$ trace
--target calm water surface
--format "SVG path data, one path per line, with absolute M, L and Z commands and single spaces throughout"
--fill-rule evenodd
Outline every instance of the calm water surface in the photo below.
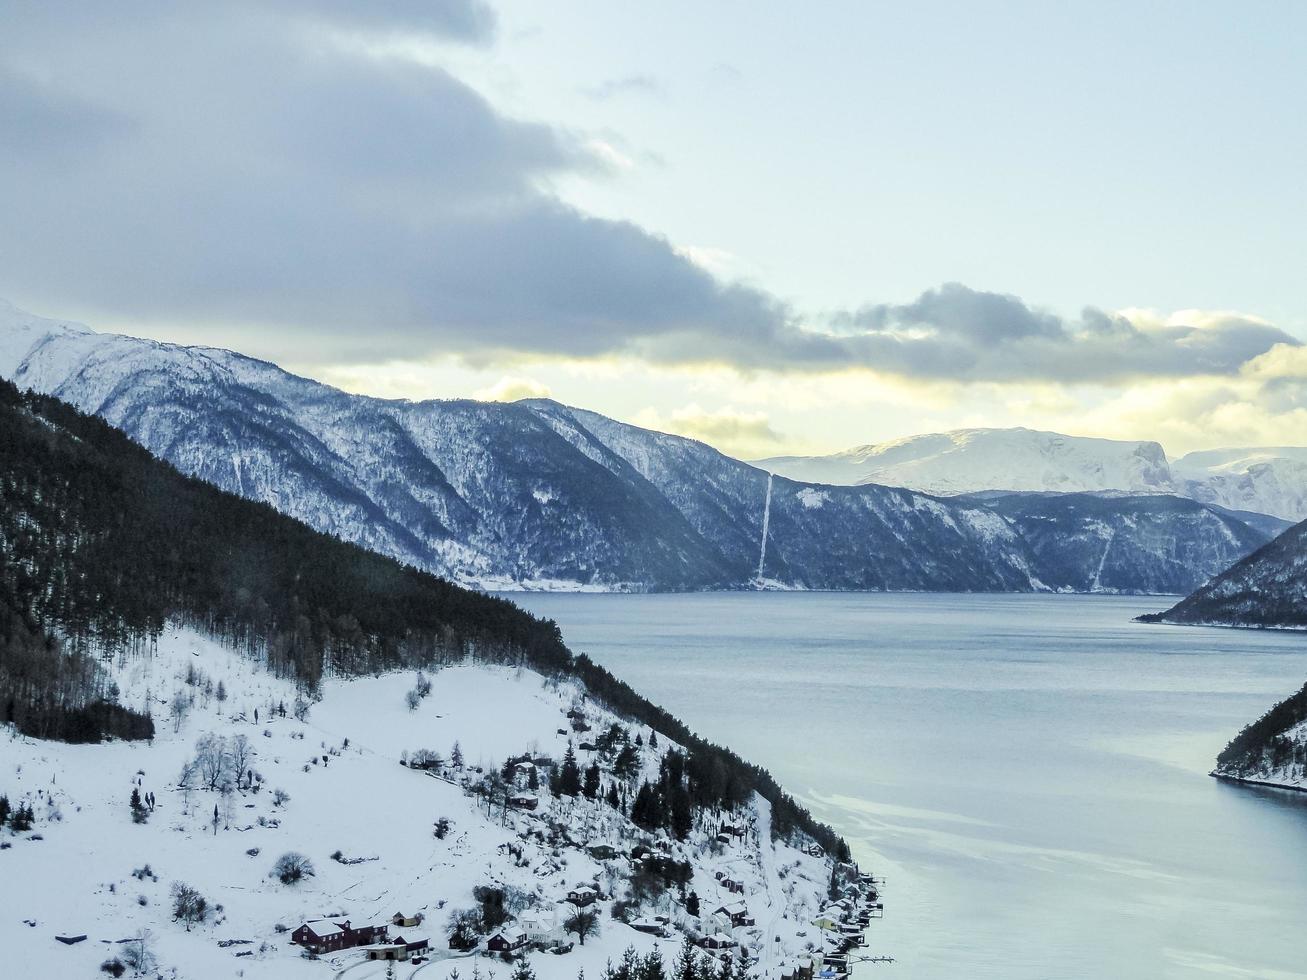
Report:
M 1166 604 L 1155 599 L 1085 597 L 741 593 L 649 596 L 515 594 L 514 601 L 560 622 L 567 640 L 700 731 L 766 767 L 849 840 L 859 862 L 888 877 L 886 917 L 868 930 L 869 951 L 896 956 L 896 964 L 858 968 L 859 980 L 870 977 L 997 978 L 1307 977 L 1307 795 L 1224 785 L 1206 776 L 1215 755 L 1235 731 L 1307 680 L 1307 639 L 1299 635 L 1136 625 L 1130 618 Z

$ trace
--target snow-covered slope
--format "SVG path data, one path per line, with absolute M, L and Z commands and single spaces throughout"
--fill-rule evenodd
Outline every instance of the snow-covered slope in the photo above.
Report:
M 992 493 L 978 496 L 1017 528 L 1045 585 L 1065 592 L 1184 594 L 1194 589 L 1264 543 L 1272 532 L 1239 516 L 1177 496 L 1025 493 Z M 1267 517 L 1277 532 L 1284 526 Z
M 1307 448 L 1289 447 L 1229 449 L 1190 453 L 1173 462 L 1172 467 L 1179 492 L 1193 499 L 1238 510 L 1253 510 L 1295 521 L 1307 518 Z
M 1072 492 L 1121 491 L 1131 493 L 1176 494 L 1204 503 L 1296 521 L 1307 518 L 1307 448 L 1245 448 L 1195 452 L 1169 462 L 1159 443 L 1078 437 L 1021 428 L 958 430 L 863 446 L 826 456 L 785 456 L 757 461 L 759 466 L 792 479 L 846 485 L 873 483 L 906 487 L 943 496 L 993 490 Z
M 563 940 L 567 892 L 585 883 L 601 890 L 599 934 L 566 955 L 530 954 L 540 980 L 573 980 L 581 969 L 595 978 L 628 947 L 661 951 L 670 968 L 682 937 L 724 931 L 710 913 L 724 903 L 743 900 L 760 927 L 724 928 L 766 975 L 822 942 L 812 920 L 825 901 L 831 864 L 767 833 L 768 805 L 758 797 L 735 818 L 747 834 L 718 844 L 718 819 L 708 810 L 685 842 L 663 837 L 662 854 L 690 862 L 701 915 L 690 915 L 671 890 L 637 901 L 627 917 L 667 915 L 668 938 L 643 934 L 610 916 L 614 900 L 629 898 L 633 846 L 652 838 L 603 801 L 554 796 L 542 787 L 535 812 L 492 806 L 465 788 L 510 756 L 561 759 L 574 738 L 566 712 L 579 708 L 596 736 L 615 723 L 640 742 L 640 766 L 630 785 L 656 776 L 660 757 L 675 746 L 591 703 L 571 682 L 549 682 L 530 670 L 465 663 L 430 674 L 431 692 L 410 710 L 404 696 L 416 683 L 412 673 L 328 682 L 303 721 L 275 709 L 296 700 L 296 688 L 213 641 L 186 630 L 168 629 L 153 655 L 120 657 L 107 663 L 125 704 L 153 711 L 159 730 L 152 742 L 73 745 L 32 740 L 0 727 L 0 792 L 15 807 L 31 804 L 36 824 L 23 833 L 0 828 L 0 944 L 5 949 L 5 977 L 93 977 L 104 961 L 125 955 L 123 940 L 148 930 L 162 976 L 329 979 L 348 966 L 350 979 L 386 976 L 386 963 L 365 964 L 357 949 L 306 960 L 290 933 L 306 920 L 329 916 L 358 924 L 387 922 L 397 913 L 424 918 L 416 927 L 391 927 L 390 936 L 431 939 L 436 964 L 397 964 L 396 976 L 439 977 L 510 972 L 506 965 L 481 958 L 447 961 L 450 915 L 475 905 L 473 887 L 490 884 L 506 890 L 512 925 L 542 917 Z M 202 772 L 189 790 L 178 784 L 200 737 L 247 738 L 251 777 L 223 776 L 232 791 L 207 790 Z M 213 913 L 190 929 L 172 918 L 172 883 L 185 882 L 206 897 Z M 309 857 L 316 873 L 292 886 L 269 876 L 275 861 L 288 850 Z M 447 760 L 439 776 L 399 764 L 417 748 L 437 751 Z M 154 804 L 137 824 L 128 805 L 133 788 Z M 729 892 L 715 875 L 718 871 L 743 884 L 743 893 Z M 617 857 L 593 856 L 589 847 L 612 846 Z M 582 767 L 602 755 L 578 749 Z M 191 703 L 174 724 L 171 705 Z M 433 832 L 442 817 L 450 823 L 443 839 Z M 448 764 L 457 742 L 464 767 Z M 83 941 L 65 946 L 55 938 L 83 936 Z M 605 787 L 615 779 L 603 761 Z
M 1174 490 L 1165 455 L 1159 443 L 1074 437 L 1022 428 L 1005 429 L 969 429 L 910 437 L 885 443 L 869 445 L 822 457 L 779 457 L 758 461 L 762 467 L 793 479 L 854 485 L 872 483 L 907 487 L 945 496 L 991 489 L 1072 492 L 1107 490 L 1164 493 Z

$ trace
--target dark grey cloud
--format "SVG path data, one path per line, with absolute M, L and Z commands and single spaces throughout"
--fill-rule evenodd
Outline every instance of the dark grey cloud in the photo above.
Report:
M 872 306 L 810 321 L 760 288 L 721 282 L 679 253 L 668 241 L 632 224 L 587 216 L 550 193 L 551 181 L 606 167 L 583 133 L 507 117 L 446 70 L 376 55 L 374 42 L 405 33 L 461 43 L 484 43 L 494 31 L 494 14 L 478 2 L 189 4 L 159 2 L 7 4 L 0 2 L 7 43 L 0 53 L 0 292 L 48 311 L 206 331 L 204 339 L 298 362 L 458 354 L 487 360 L 504 351 L 582 356 L 629 354 L 661 362 L 719 362 L 749 369 L 816 371 L 861 366 L 907 376 L 972 380 L 1119 380 L 1143 375 L 1228 374 L 1287 335 L 1263 324 L 1235 318 L 1213 325 L 1146 329 L 1092 308 L 1073 322 L 1035 310 L 1013 297 L 948 284 L 907 304 Z
M 994 381 L 1042 380 L 1066 382 L 1118 381 L 1151 376 L 1231 375 L 1248 361 L 1279 343 L 1298 345 L 1297 339 L 1270 324 L 1237 315 L 1195 314 L 1195 322 L 1151 324 L 1089 307 L 1074 321 L 1029 306 L 1015 296 L 974 290 L 956 282 L 926 292 L 910 304 L 872 305 L 830 317 L 829 322 L 848 358 L 912 377 Z M 813 352 L 820 359 L 826 352 Z

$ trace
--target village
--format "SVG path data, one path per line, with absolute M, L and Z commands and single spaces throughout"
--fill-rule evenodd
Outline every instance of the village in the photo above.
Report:
M 835 858 L 802 834 L 774 835 L 769 801 L 755 794 L 733 807 L 686 807 L 683 749 L 655 731 L 612 714 L 575 685 L 502 665 L 455 664 L 416 680 L 412 672 L 325 682 L 321 699 L 301 704 L 293 686 L 215 642 L 178 628 L 164 636 L 154 657 L 115 663 L 115 682 L 165 704 L 190 699 L 151 742 L 69 746 L 6 735 L 2 792 L 36 815 L 27 832 L 2 829 L 4 874 L 24 883 L 19 902 L 0 922 L 0 939 L 22 952 L 11 976 L 90 976 L 148 953 L 152 976 L 270 978 L 349 977 L 490 977 L 526 963 L 537 980 L 600 978 L 629 951 L 672 963 L 688 943 L 705 965 L 761 980 L 842 980 L 870 957 L 864 931 L 882 912 L 882 882 Z M 179 905 L 178 894 L 203 896 L 198 908 Z M 292 855 L 296 874 L 279 871 Z

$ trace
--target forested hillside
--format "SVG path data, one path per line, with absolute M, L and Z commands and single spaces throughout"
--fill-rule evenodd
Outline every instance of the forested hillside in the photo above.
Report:
M 1192 624 L 1307 629 L 1307 521 L 1292 527 L 1209 582 L 1166 611 L 1141 617 L 1142 621 Z
M 597 700 L 674 738 L 691 749 L 686 771 L 696 804 L 733 804 L 757 790 L 774 804 L 774 829 L 782 835 L 798 825 L 836 853 L 848 853 L 844 844 L 784 794 L 766 772 L 699 738 L 589 659 L 570 655 L 555 624 L 533 617 L 506 601 L 479 594 L 308 528 L 265 505 L 246 500 L 181 474 L 101 420 L 53 399 L 0 382 L 0 599 L 4 610 L 0 695 L 10 719 L 28 734 L 93 740 L 102 735 L 147 736 L 151 720 L 119 709 L 93 658 L 103 655 L 145 656 L 167 624 L 189 626 L 236 648 L 312 693 L 327 675 L 351 676 L 472 659 L 528 666 L 546 675 L 578 677 Z
M 1302 689 L 1274 706 L 1261 718 L 1245 727 L 1226 747 L 1218 757 L 1216 775 L 1230 778 L 1272 783 L 1300 788 L 1307 786 L 1307 684 Z

